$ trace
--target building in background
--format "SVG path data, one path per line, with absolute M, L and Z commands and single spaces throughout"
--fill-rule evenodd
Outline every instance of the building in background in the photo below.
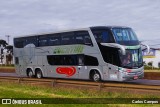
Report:
M 142 52 L 143 56 L 144 65 L 145 63 L 146 65 L 158 68 L 160 68 L 160 49 L 158 48 L 151 48 L 149 53 L 147 53 L 147 50 L 145 50 Z

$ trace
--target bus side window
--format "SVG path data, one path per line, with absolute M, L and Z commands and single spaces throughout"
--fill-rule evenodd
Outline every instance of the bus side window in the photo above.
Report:
M 48 39 L 47 35 L 42 35 L 44 36 L 39 36 L 39 40 L 38 43 L 39 41 L 39 46 L 48 46 Z
M 78 58 L 78 65 L 83 66 L 84 64 L 84 55 L 79 55 Z
M 29 44 L 34 44 L 37 48 L 38 44 L 38 40 L 36 36 L 32 36 L 34 37 L 26 37 L 25 40 L 26 38 L 25 46 Z
M 99 64 L 97 58 L 92 56 L 85 55 L 85 58 L 84 65 L 91 66 L 98 66 Z
M 105 29 L 98 29 L 100 30 L 97 29 L 95 30 L 93 30 L 93 34 L 97 42 L 98 43 L 102 43 L 100 42 L 107 43 L 113 43 L 114 41 L 113 35 L 112 34 L 109 30 Z
M 97 42 L 97 43 L 101 43 L 102 41 L 102 39 L 101 32 L 96 31 L 92 32 L 94 33 L 94 36 Z
M 62 45 L 66 45 L 73 44 L 75 40 L 74 39 L 74 32 L 65 32 L 67 33 L 63 33 L 61 34 L 62 40 Z
M 54 34 L 50 36 L 49 37 L 49 46 L 60 45 L 61 43 L 61 38 L 60 34 Z
M 25 39 L 23 38 L 15 38 L 14 41 L 14 46 L 17 48 L 23 48 L 25 43 Z
M 77 60 L 76 55 L 66 55 L 62 57 L 64 58 L 63 62 L 63 65 L 77 65 L 77 61 L 76 58 Z
M 90 36 L 88 32 L 89 31 L 76 31 L 75 34 L 76 38 L 75 36 L 76 40 L 76 44 L 83 44 L 91 46 L 93 46 Z
M 76 43 L 77 44 L 84 44 L 84 40 L 83 36 L 80 35 L 75 37 Z
M 49 64 L 52 65 L 77 65 L 77 60 L 76 55 L 48 55 L 47 58 Z
M 86 45 L 88 45 L 93 46 L 91 40 L 90 36 L 89 35 L 85 35 L 84 37 L 84 41 Z

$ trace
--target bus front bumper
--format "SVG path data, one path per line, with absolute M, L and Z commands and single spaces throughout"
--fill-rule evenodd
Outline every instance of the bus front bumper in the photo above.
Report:
M 130 73 L 126 73 L 126 74 L 122 76 L 122 81 L 135 80 L 144 78 L 144 72 L 142 71 L 138 72 Z

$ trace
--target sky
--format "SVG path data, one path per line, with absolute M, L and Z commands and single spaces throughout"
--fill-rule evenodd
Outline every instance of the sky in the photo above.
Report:
M 137 35 L 140 40 L 151 45 L 159 44 L 160 38 L 160 0 L 0 0 L 0 39 L 4 39 L 7 40 L 7 37 L 4 35 L 10 35 L 10 44 L 13 44 L 13 37 L 31 34 L 46 32 L 51 32 L 69 29 L 82 28 L 93 26 L 105 26 L 109 25 L 126 26 L 133 28 Z

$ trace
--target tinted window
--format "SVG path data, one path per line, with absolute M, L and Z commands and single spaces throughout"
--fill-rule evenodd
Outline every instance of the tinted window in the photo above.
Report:
M 75 55 L 50 55 L 48 56 L 47 57 L 48 63 L 51 65 L 77 65 L 77 56 Z
M 92 57 L 92 56 L 85 55 L 85 58 L 84 65 L 91 66 L 98 66 L 98 61 L 96 57 Z
M 78 55 L 78 65 L 79 65 L 83 66 L 84 64 L 84 55 Z
M 104 43 L 113 43 L 114 41 L 114 39 L 110 31 L 106 29 L 98 29 L 96 30 L 92 30 L 94 36 L 97 42 L 99 43 L 103 42 Z
M 94 57 L 86 55 L 48 55 L 47 58 L 49 64 L 52 65 L 80 65 L 84 66 L 82 65 L 89 66 L 98 66 L 98 61 L 96 57 Z
M 14 46 L 17 48 L 23 48 L 25 44 L 25 39 L 23 38 L 15 38 L 14 41 Z
M 50 46 L 59 45 L 61 44 L 61 38 L 60 34 L 51 34 L 53 35 L 49 36 L 49 44 Z
M 39 36 L 39 46 L 48 46 L 48 39 L 47 35 L 45 36 L 46 35 L 42 36 Z
M 37 37 L 26 37 L 25 40 L 26 38 L 25 46 L 29 44 L 35 44 L 33 45 L 38 46 L 38 42 Z
M 62 44 L 65 45 L 73 44 L 74 42 L 74 33 L 72 32 L 65 32 L 67 33 L 63 33 L 61 34 L 62 40 Z
M 75 40 L 77 44 L 83 44 L 92 46 L 92 42 L 89 34 L 88 31 L 80 31 L 76 32 L 76 35 Z
M 76 44 L 84 44 L 84 37 L 81 35 L 77 35 L 75 38 Z
M 120 66 L 120 60 L 119 56 L 118 49 L 110 47 L 100 45 L 99 48 L 100 46 L 100 50 L 102 55 L 105 62 L 115 65 Z

